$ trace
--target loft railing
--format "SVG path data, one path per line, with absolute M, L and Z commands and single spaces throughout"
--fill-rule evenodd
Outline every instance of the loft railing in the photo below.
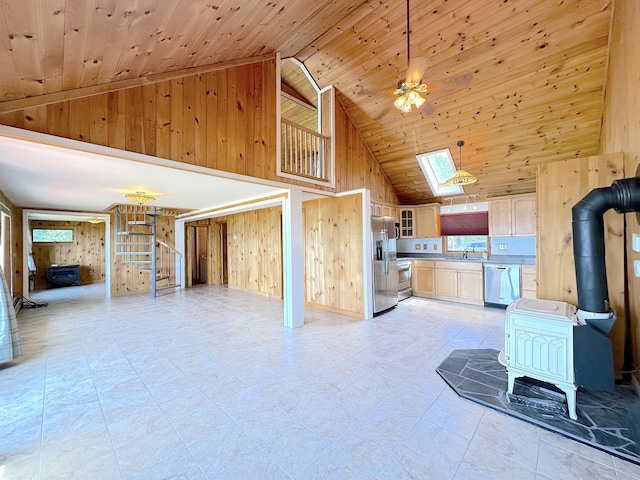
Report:
M 294 175 L 328 182 L 330 178 L 330 172 L 327 164 L 328 158 L 329 137 L 320 134 L 295 123 L 282 119 L 281 157 L 281 171 Z

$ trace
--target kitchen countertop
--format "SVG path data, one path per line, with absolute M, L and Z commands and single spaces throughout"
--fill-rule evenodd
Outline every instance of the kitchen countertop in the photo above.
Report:
M 535 255 L 490 255 L 487 260 L 484 260 L 482 256 L 470 256 L 469 258 L 463 259 L 461 254 L 451 254 L 447 255 L 443 254 L 423 253 L 398 253 L 397 256 L 398 259 L 406 258 L 418 260 L 452 261 L 475 263 L 517 264 L 536 264 L 536 259 Z

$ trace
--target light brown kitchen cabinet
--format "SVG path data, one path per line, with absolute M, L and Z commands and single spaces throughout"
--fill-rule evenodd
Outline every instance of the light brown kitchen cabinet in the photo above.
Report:
M 479 305 L 483 305 L 483 298 L 482 263 L 458 261 L 440 261 L 414 260 L 412 264 L 412 289 L 414 295 L 430 298 L 454 301 Z
M 512 198 L 512 236 L 536 236 L 536 197 L 534 196 Z
M 435 294 L 435 274 L 434 261 L 424 260 L 414 260 L 412 263 L 412 273 L 411 271 L 412 289 L 413 293 L 417 295 L 424 294 Z
M 398 213 L 398 208 L 392 205 L 382 204 L 372 202 L 370 205 L 371 207 L 371 216 L 388 216 L 394 218 L 397 223 L 399 218 Z
M 415 238 L 415 208 L 400 207 L 400 238 Z
M 390 205 L 382 205 L 381 208 L 381 212 L 383 216 L 386 216 L 393 217 L 397 223 L 398 221 L 398 208 Z
M 536 269 L 536 265 L 530 265 L 522 265 L 521 273 L 522 281 L 522 296 L 525 298 L 531 298 L 533 299 L 537 298 L 537 290 Z
M 524 195 L 522 196 L 497 199 L 489 201 L 489 236 L 536 236 L 536 199 L 535 195 Z
M 461 298 L 476 300 L 483 300 L 483 276 L 482 271 L 476 271 L 458 270 L 458 296 Z
M 505 199 L 501 200 L 493 200 L 489 202 L 489 232 L 490 236 L 511 236 L 511 225 L 512 221 L 511 214 L 511 203 L 510 199 Z
M 439 206 L 420 206 L 415 209 L 415 238 L 435 238 L 440 237 L 440 223 Z
M 457 279 L 458 271 L 454 269 L 442 268 L 436 268 L 436 294 L 439 295 L 451 297 L 458 297 L 458 281 Z

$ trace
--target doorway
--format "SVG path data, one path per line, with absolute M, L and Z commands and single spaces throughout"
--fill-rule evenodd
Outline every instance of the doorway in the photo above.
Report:
M 217 224 L 218 226 L 219 240 L 219 244 L 217 249 L 219 253 L 219 277 L 221 285 L 228 285 L 228 272 L 227 249 L 227 222 L 221 222 Z
M 209 263 L 208 240 L 208 226 L 187 226 L 188 254 L 188 269 L 190 285 L 197 285 L 209 283 Z

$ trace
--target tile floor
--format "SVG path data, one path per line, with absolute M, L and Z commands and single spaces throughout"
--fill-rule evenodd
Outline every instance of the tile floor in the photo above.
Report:
M 0 479 L 269 479 L 366 479 L 629 479 L 640 478 L 640 467 L 458 397 L 434 370 L 454 348 L 502 348 L 504 311 L 410 298 L 394 310 L 368 322 L 308 308 L 304 327 L 288 331 L 282 325 L 282 301 L 222 288 L 202 286 L 151 300 L 148 295 L 104 299 L 102 285 L 41 291 L 30 298 L 50 302 L 47 308 L 22 310 L 18 316 L 26 354 L 20 361 L 0 366 Z

